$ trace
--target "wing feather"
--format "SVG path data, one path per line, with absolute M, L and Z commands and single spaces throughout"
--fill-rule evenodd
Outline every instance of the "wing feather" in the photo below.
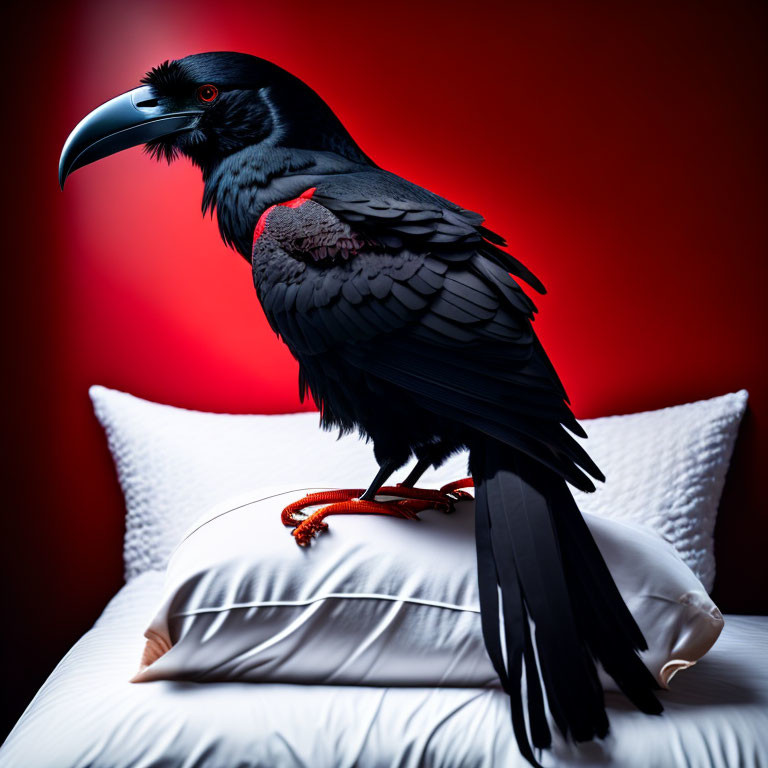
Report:
M 378 390 L 377 380 L 413 393 L 428 410 L 504 441 L 532 455 L 583 489 L 594 487 L 585 473 L 602 478 L 598 468 L 569 433 L 584 434 L 569 408 L 564 389 L 530 325 L 537 308 L 510 273 L 522 276 L 534 286 L 544 288 L 529 271 L 497 247 L 503 240 L 481 226 L 483 218 L 422 190 L 409 196 L 396 176 L 381 185 L 366 177 L 319 184 L 313 199 L 293 208 L 283 207 L 274 223 L 270 214 L 253 251 L 254 279 L 267 316 L 300 361 L 319 361 L 329 354 L 358 370 Z

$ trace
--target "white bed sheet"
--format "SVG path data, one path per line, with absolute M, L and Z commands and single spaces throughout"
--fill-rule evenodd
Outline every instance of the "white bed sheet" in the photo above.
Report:
M 130 582 L 115 596 L 93 628 L 66 655 L 36 696 L 0 750 L 1 768 L 126 768 L 194 766 L 244 768 L 439 766 L 445 768 L 528 766 L 518 753 L 510 723 L 506 696 L 498 689 L 417 689 L 266 684 L 161 682 L 130 684 L 143 646 L 142 632 L 159 599 L 163 575 L 150 571 Z M 612 732 L 606 741 L 573 747 L 558 743 L 554 751 L 542 755 L 544 766 L 620 766 L 624 768 L 768 767 L 768 617 L 726 616 L 724 631 L 713 649 L 698 665 L 677 675 L 670 691 L 660 693 L 666 710 L 662 717 L 648 717 L 636 711 L 617 694 L 607 695 Z

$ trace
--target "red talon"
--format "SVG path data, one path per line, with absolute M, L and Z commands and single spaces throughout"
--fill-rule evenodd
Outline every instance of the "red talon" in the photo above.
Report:
M 356 498 L 334 503 L 321 508 L 297 524 L 292 533 L 298 545 L 303 546 L 308 546 L 311 540 L 317 533 L 328 529 L 328 525 L 324 522 L 324 518 L 331 514 L 341 514 L 345 513 L 360 514 L 384 514 L 413 519 L 417 519 L 410 511 L 403 507 L 391 503 L 364 501 Z
M 336 489 L 338 490 L 327 491 L 308 494 L 303 498 L 286 506 L 282 511 L 281 518 L 284 525 L 289 526 L 297 526 L 302 522 L 302 518 L 296 519 L 292 514 L 307 507 L 330 503 L 346 501 L 359 497 L 364 491 L 364 489 Z
M 412 488 L 399 485 L 382 487 L 376 495 L 397 497 L 396 500 L 386 502 L 362 500 L 358 497 L 364 493 L 364 489 L 342 489 L 312 493 L 284 508 L 281 517 L 283 524 L 294 528 L 292 533 L 298 545 L 307 546 L 317 533 L 327 530 L 329 525 L 323 519 L 332 514 L 384 514 L 407 519 L 418 520 L 417 513 L 428 508 L 435 508 L 445 512 L 452 512 L 454 503 L 460 499 L 471 498 L 471 495 L 457 489 L 474 485 L 470 477 L 444 486 L 439 490 Z M 303 518 L 297 518 L 294 514 L 306 508 L 320 505 L 325 506 Z
M 453 495 L 460 499 L 469 499 L 474 497 L 470 494 L 458 489 L 469 487 L 474 487 L 474 481 L 472 477 L 467 477 L 445 485 L 440 488 L 440 493 Z

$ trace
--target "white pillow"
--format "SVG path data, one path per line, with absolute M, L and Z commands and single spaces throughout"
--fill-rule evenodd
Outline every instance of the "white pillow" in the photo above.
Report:
M 715 575 L 714 532 L 717 512 L 740 423 L 747 405 L 748 394 L 745 389 L 724 396 L 644 413 L 600 418 L 583 422 L 589 438 L 580 440 L 606 476 L 605 484 L 596 483 L 597 491 L 589 495 L 571 488 L 580 509 L 585 512 L 646 525 L 674 545 L 681 557 L 710 592 L 713 588 Z
M 149 569 L 164 570 L 170 553 L 192 521 L 221 500 L 268 484 L 283 483 L 297 487 L 311 485 L 366 487 L 377 470 L 371 447 L 352 435 L 340 439 L 319 429 L 317 413 L 263 416 L 214 414 L 190 411 L 150 402 L 96 385 L 90 391 L 97 416 L 105 429 L 126 500 L 125 571 L 128 580 Z M 582 421 L 591 438 L 584 444 L 608 478 L 595 494 L 574 493 L 582 511 L 647 524 L 671 542 L 709 591 L 714 581 L 713 531 L 718 503 L 740 420 L 747 403 L 746 390 L 721 397 L 645 413 Z M 424 476 L 421 485 L 434 487 L 466 475 L 466 455 L 460 454 Z
M 189 531 L 169 561 L 161 606 L 146 632 L 147 642 L 137 682 L 162 679 L 426 686 L 485 686 L 499 684 L 483 644 L 476 573 L 473 501 L 461 502 L 451 515 L 428 509 L 417 522 L 376 515 L 336 515 L 328 518 L 330 528 L 308 548 L 299 548 L 279 517 L 283 507 L 313 489 L 287 490 L 277 487 L 217 506 Z M 620 591 L 650 645 L 642 659 L 664 688 L 674 672 L 693 664 L 713 645 L 723 626 L 723 618 L 703 587 L 669 544 L 642 527 L 586 515 L 586 519 Z M 606 676 L 603 684 L 615 688 Z

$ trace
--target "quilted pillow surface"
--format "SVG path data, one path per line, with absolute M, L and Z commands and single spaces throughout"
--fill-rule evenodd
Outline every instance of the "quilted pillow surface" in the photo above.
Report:
M 319 429 L 317 413 L 278 415 L 233 415 L 196 412 L 150 402 L 96 385 L 89 390 L 98 419 L 104 427 L 126 501 L 125 571 L 127 580 L 149 569 L 164 570 L 171 552 L 193 521 L 223 499 L 280 483 L 293 487 L 366 487 L 377 470 L 371 446 L 353 435 L 342 438 Z M 709 591 L 714 581 L 713 533 L 717 509 L 739 424 L 748 400 L 746 390 L 711 399 L 644 413 L 582 421 L 590 437 L 584 445 L 608 478 L 593 495 L 573 492 L 583 512 L 646 525 L 668 540 Z M 425 475 L 420 485 L 435 487 L 467 475 L 467 456 L 461 453 Z M 407 466 L 392 481 L 404 478 Z

